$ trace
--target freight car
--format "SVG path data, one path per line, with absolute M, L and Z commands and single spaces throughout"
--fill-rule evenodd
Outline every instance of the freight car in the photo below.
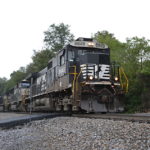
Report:
M 82 110 L 88 112 L 116 112 L 123 111 L 124 109 L 123 101 L 120 97 L 126 92 L 128 87 L 128 83 L 126 75 L 121 67 L 115 64 L 110 62 L 110 50 L 107 45 L 98 42 L 92 39 L 88 38 L 78 38 L 77 40 L 72 42 L 59 51 L 49 62 L 46 68 L 45 68 L 39 72 L 31 74 L 25 79 L 27 87 L 26 88 L 30 90 L 30 94 L 25 94 L 21 100 L 18 96 L 18 102 L 14 104 L 16 104 L 16 109 L 20 108 L 26 110 L 32 109 L 34 111 L 44 110 L 53 111 L 73 111 L 77 112 Z

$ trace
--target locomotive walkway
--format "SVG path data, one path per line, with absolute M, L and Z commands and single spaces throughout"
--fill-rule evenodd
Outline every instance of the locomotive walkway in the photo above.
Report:
M 3 129 L 12 128 L 18 125 L 22 125 L 28 122 L 36 120 L 40 120 L 44 119 L 57 117 L 60 116 L 58 117 L 63 116 L 69 116 L 68 114 L 56 113 L 35 113 L 31 114 L 27 113 L 29 114 L 25 113 L 0 113 L 0 128 L 5 128 Z

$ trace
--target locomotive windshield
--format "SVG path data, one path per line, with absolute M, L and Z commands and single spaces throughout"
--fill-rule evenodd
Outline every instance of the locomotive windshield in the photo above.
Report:
M 105 80 L 109 81 L 110 79 L 110 57 L 109 48 L 103 49 L 99 48 L 79 47 L 71 47 L 68 54 L 69 58 L 70 66 L 76 65 L 78 69 L 79 67 L 80 69 L 78 70 L 82 70 L 82 77 L 81 77 L 83 81 L 88 79 L 91 78 L 92 78 L 92 81 L 97 80 Z
M 85 63 L 90 64 L 104 64 L 109 65 L 110 63 L 109 55 L 103 54 L 85 53 L 87 54 L 83 54 L 79 56 L 80 62 L 82 64 L 87 64 Z
M 73 61 L 75 59 L 76 61 L 80 61 L 80 64 L 90 63 L 93 64 L 110 64 L 110 60 L 109 49 L 105 49 L 89 48 L 81 48 L 75 47 L 77 48 L 72 48 L 74 49 L 69 50 L 68 57 L 69 61 Z
M 78 55 L 90 53 L 91 54 L 103 54 L 101 53 L 105 54 L 109 54 L 109 50 L 97 49 L 78 49 L 77 51 Z
M 30 87 L 30 83 L 27 83 L 23 82 L 22 84 L 21 82 L 21 87 L 24 88 L 29 88 Z

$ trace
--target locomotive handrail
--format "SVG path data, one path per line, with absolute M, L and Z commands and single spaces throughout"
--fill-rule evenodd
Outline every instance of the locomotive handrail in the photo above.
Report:
M 123 90 L 123 85 L 121 75 L 121 69 L 119 67 L 119 75 L 120 83 Z
M 81 68 L 79 74 L 78 72 L 77 81 L 78 81 L 80 74 L 81 76 L 82 70 Z M 78 92 L 78 82 L 76 82 L 76 88 Z
M 78 73 L 76 71 L 76 66 L 75 65 L 73 66 L 69 66 L 73 68 L 74 68 L 74 72 L 73 73 L 69 73 L 69 74 L 73 74 L 74 76 L 73 82 L 72 85 L 73 83 L 72 88 L 73 94 L 73 98 L 75 98 L 75 85 L 76 77 Z
M 124 88 L 124 83 L 123 83 L 121 74 L 123 74 L 124 77 L 126 81 L 125 86 L 126 86 L 125 89 L 126 94 L 128 91 L 128 79 L 125 73 L 123 68 L 121 66 L 119 69 L 120 81 L 122 88 L 123 90 Z
M 73 65 L 75 66 L 69 66 L 74 68 L 74 72 L 73 73 L 69 73 L 69 74 L 73 74 L 74 75 L 73 84 L 72 82 L 72 87 L 73 97 L 74 102 L 75 106 L 78 100 L 77 98 L 78 96 L 78 80 L 80 75 L 82 71 L 81 69 L 79 73 L 77 73 L 77 66 Z

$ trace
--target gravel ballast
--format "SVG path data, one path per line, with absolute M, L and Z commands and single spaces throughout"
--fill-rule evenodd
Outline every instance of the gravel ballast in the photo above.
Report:
M 99 119 L 76 118 L 74 117 L 58 117 L 56 118 L 38 121 L 33 122 L 23 126 L 21 128 L 5 130 L 0 130 L 0 150 L 150 150 L 150 124 L 143 123 L 139 123 L 135 122 L 135 123 L 124 121 L 118 121 Z

